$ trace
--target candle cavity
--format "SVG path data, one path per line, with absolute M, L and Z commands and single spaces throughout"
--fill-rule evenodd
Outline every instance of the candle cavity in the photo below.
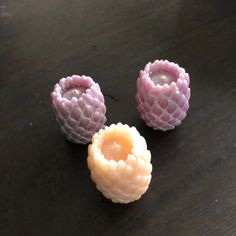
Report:
M 156 85 L 158 84 L 162 86 L 162 85 L 167 84 L 171 84 L 171 82 L 176 81 L 176 80 L 175 76 L 171 73 L 167 71 L 161 70 L 159 71 L 157 71 L 151 72 L 150 77 L 154 84 Z
M 133 147 L 131 139 L 127 136 L 123 136 L 119 134 L 113 133 L 110 134 L 105 136 L 103 139 L 101 146 L 101 151 L 105 158 L 109 160 L 113 160 L 118 162 L 120 160 L 126 160 L 128 156 L 128 155 L 132 153 L 132 147 Z
M 81 95 L 85 92 L 87 88 L 85 88 L 81 86 L 80 86 L 76 88 L 72 88 L 67 90 L 63 93 L 63 97 L 69 100 L 70 100 L 74 97 L 78 98 L 82 96 Z

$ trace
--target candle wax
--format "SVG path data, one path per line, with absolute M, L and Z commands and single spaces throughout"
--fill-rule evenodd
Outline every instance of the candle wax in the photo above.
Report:
M 68 90 L 63 93 L 63 97 L 68 99 L 69 100 L 70 100 L 74 97 L 78 98 L 84 93 L 86 89 L 82 87 L 76 87 L 78 88 L 73 88 Z
M 105 157 L 106 159 L 111 160 L 117 161 L 122 160 L 126 160 L 128 155 L 129 154 L 130 154 L 132 150 L 132 146 L 130 140 L 129 142 L 128 138 L 119 137 L 119 136 L 114 135 L 111 137 L 107 137 L 106 141 L 105 139 L 104 141 L 101 148 L 102 153 Z
M 160 71 L 158 72 L 154 72 L 150 77 L 154 84 L 156 85 L 158 84 L 162 86 L 163 85 L 166 83 L 167 84 L 171 84 L 171 82 L 175 81 L 175 80 L 174 76 L 170 73 L 165 71 Z

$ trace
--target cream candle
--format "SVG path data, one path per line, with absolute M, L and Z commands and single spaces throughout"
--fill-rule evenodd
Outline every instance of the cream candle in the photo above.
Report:
M 142 119 L 145 121 L 147 125 L 155 129 L 159 129 L 164 131 L 172 129 L 181 124 L 181 122 L 186 116 L 189 106 L 190 93 L 189 82 L 189 76 L 184 69 L 180 67 L 176 64 L 165 60 L 157 60 L 153 63 L 148 63 L 145 67 L 142 71 L 141 69 L 139 77 L 137 80 L 137 91 L 136 98 L 138 106 L 137 107 Z
M 53 107 L 56 115 L 56 118 L 61 128 L 62 132 L 66 135 L 67 139 L 73 142 L 78 143 L 82 143 L 84 144 L 90 142 L 93 134 L 103 127 L 106 121 L 105 112 L 106 114 L 106 108 L 104 102 L 104 98 L 102 93 L 98 84 L 94 82 L 91 78 L 87 76 L 83 76 L 73 75 L 73 76 L 64 78 L 59 81 L 59 83 L 54 86 L 54 89 L 51 94 L 52 102 Z
M 96 184 L 97 189 L 107 198 L 116 203 L 128 203 L 139 199 L 147 190 L 151 180 L 152 165 L 151 162 L 151 154 L 147 147 L 145 139 L 141 136 L 135 127 L 131 127 L 118 123 L 117 125 L 113 124 L 109 127 L 106 127 L 95 134 L 92 139 L 92 144 L 89 145 L 88 152 L 88 158 L 87 160 L 92 179 Z

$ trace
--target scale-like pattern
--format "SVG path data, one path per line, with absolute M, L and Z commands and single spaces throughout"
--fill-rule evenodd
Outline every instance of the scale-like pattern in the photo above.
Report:
M 157 60 L 153 63 L 149 63 L 145 66 L 144 70 L 141 70 L 139 77 L 137 80 L 137 91 L 136 98 L 138 106 L 137 107 L 142 119 L 146 122 L 146 124 L 154 129 L 159 129 L 164 131 L 172 129 L 181 124 L 181 122 L 185 117 L 187 111 L 189 107 L 190 91 L 189 84 L 189 76 L 184 69 L 178 66 L 178 64 L 173 63 L 166 60 Z M 162 84 L 155 84 L 152 79 L 152 75 L 159 72 L 166 72 L 172 75 L 174 79 L 170 84 L 166 83 Z
M 56 118 L 61 128 L 62 132 L 66 135 L 67 139 L 73 142 L 85 144 L 90 142 L 94 133 L 103 128 L 106 121 L 106 108 L 104 102 L 104 98 L 102 93 L 98 84 L 94 82 L 91 77 L 86 76 L 82 76 L 74 75 L 70 77 L 62 78 L 54 87 L 54 89 L 51 94 L 52 102 L 53 107 L 56 115 Z
M 147 190 L 151 180 L 152 165 L 151 162 L 151 154 L 147 147 L 145 139 L 141 136 L 135 127 L 130 127 L 119 123 L 116 125 L 112 124 L 111 126 L 101 130 L 93 136 L 92 142 L 89 146 L 88 153 L 88 166 L 90 170 L 92 179 L 96 184 L 98 190 L 102 192 L 105 197 L 116 203 L 128 203 L 139 199 Z M 132 147 L 131 152 L 120 160 L 115 160 L 111 159 L 102 152 L 102 146 L 105 139 L 114 136 L 118 139 L 121 137 L 129 137 Z

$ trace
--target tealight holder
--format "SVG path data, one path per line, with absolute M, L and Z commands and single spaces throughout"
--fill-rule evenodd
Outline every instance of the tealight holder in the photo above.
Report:
M 95 132 L 103 128 L 106 121 L 106 107 L 104 101 L 104 97 L 102 93 L 98 84 L 94 82 L 91 77 L 85 76 L 74 75 L 61 79 L 54 87 L 54 89 L 51 94 L 52 101 L 52 105 L 56 115 L 56 118 L 65 137 L 72 142 L 85 144 L 91 142 L 91 139 Z
M 92 180 L 96 183 L 97 189 L 107 198 L 116 203 L 128 203 L 139 199 L 148 189 L 151 179 L 152 166 L 151 161 L 151 154 L 147 147 L 145 139 L 141 136 L 135 127 L 131 127 L 118 123 L 117 125 L 113 124 L 110 126 L 100 130 L 99 132 L 95 133 L 92 139 L 92 144 L 89 145 L 87 162 L 90 170 Z
M 190 82 L 188 73 L 186 73 L 184 69 L 177 64 L 170 62 L 166 60 L 157 60 L 152 63 L 148 63 L 142 71 L 141 69 L 139 76 L 137 80 L 137 91 L 136 95 L 137 107 L 138 111 L 140 114 L 141 118 L 145 121 L 148 126 L 153 128 L 154 130 L 158 129 L 164 131 L 173 129 L 177 126 L 181 124 L 182 120 L 186 117 L 187 112 L 189 108 L 190 91 L 189 84 Z

